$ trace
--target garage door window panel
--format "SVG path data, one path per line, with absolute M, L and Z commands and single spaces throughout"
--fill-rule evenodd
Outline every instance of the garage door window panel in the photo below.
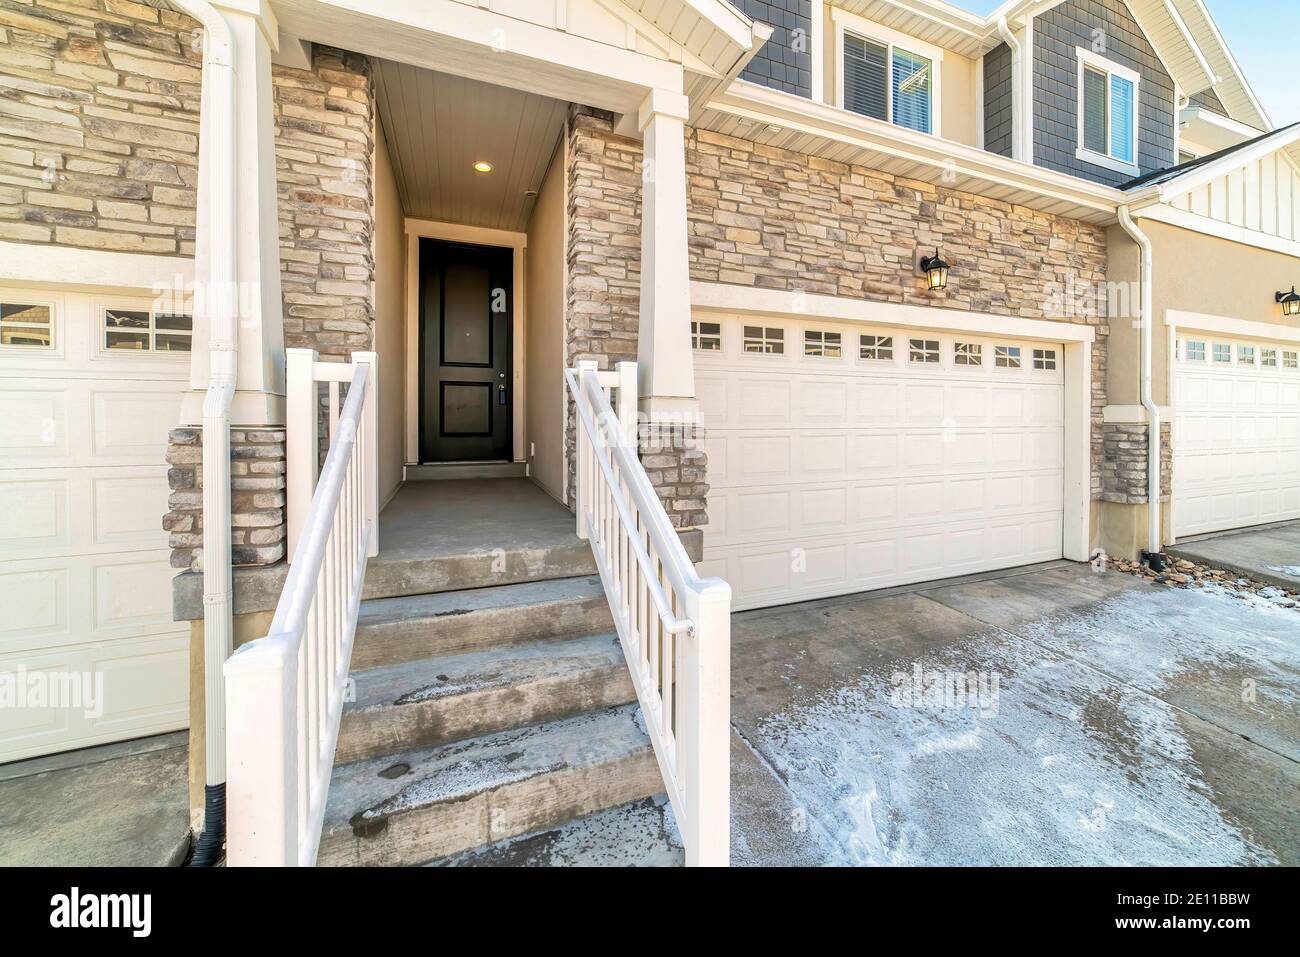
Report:
M 192 330 L 192 317 L 186 314 L 154 313 L 146 309 L 133 309 L 110 307 L 103 310 L 102 348 L 106 353 L 113 354 L 122 352 L 151 353 L 191 352 Z
M 909 358 L 911 363 L 918 364 L 939 364 L 941 360 L 940 345 L 939 340 L 917 339 L 911 339 L 909 343 Z
M 778 327 L 744 326 L 744 352 L 751 354 L 784 355 L 784 330 Z
M 804 334 L 804 355 L 808 357 L 825 358 L 842 358 L 842 347 L 841 334 L 837 332 L 826 332 L 815 330 L 806 330 Z
M 45 303 L 4 300 L 0 302 L 0 347 L 18 350 L 52 350 L 54 346 L 54 331 L 53 310 L 50 304 Z
M 861 335 L 860 340 L 860 358 L 864 360 L 893 362 L 894 357 L 893 336 Z

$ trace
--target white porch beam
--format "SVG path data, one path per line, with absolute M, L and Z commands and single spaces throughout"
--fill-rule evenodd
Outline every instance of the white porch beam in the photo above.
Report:
M 239 239 L 234 275 L 239 319 L 237 391 L 230 416 L 235 425 L 282 425 L 284 421 L 285 363 L 277 217 L 264 214 L 277 208 L 277 194 L 272 107 L 271 60 L 273 46 L 278 44 L 278 28 L 267 4 L 253 0 L 217 0 L 213 4 L 225 18 L 232 32 L 236 71 L 235 110 L 241 121 L 236 127 L 236 184 L 235 231 Z M 206 295 L 211 192 L 207 184 L 212 165 L 203 160 L 213 136 L 209 133 L 212 120 L 205 93 L 202 100 L 200 120 L 200 163 L 196 226 L 195 295 Z M 202 421 L 202 402 L 209 378 L 208 327 L 200 320 L 195 327 L 190 376 L 191 387 L 182 404 L 182 422 L 196 425 Z
M 638 334 L 639 406 L 652 420 L 677 417 L 696 411 L 690 340 L 690 286 L 687 250 L 687 204 L 684 130 L 690 104 L 682 93 L 658 89 L 645 98 L 637 118 L 644 139 L 639 330 Z
M 664 61 L 645 54 L 451 0 L 280 0 L 275 8 L 286 31 L 309 40 L 486 82 L 621 113 L 635 112 L 648 88 L 682 89 L 683 71 L 681 64 Z

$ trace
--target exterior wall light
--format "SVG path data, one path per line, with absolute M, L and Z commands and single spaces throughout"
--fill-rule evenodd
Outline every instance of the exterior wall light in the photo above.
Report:
M 493 170 L 492 164 L 486 161 L 478 161 L 473 164 L 473 167 L 476 172 L 484 174 L 489 173 Z
M 1281 304 L 1284 316 L 1289 317 L 1293 317 L 1300 316 L 1300 295 L 1294 286 L 1290 292 L 1277 292 L 1275 295 L 1275 301 Z
M 940 257 L 938 247 L 933 257 L 922 257 L 920 261 L 920 270 L 926 274 L 929 291 L 940 291 L 946 289 L 948 282 L 949 264 Z

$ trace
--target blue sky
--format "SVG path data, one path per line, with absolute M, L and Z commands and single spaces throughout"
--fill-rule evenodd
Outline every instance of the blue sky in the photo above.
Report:
M 1300 36 L 1300 3 L 1295 0 L 1206 0 L 1208 7 L 1255 93 L 1276 127 L 1300 120 L 1300 67 L 1294 54 L 1295 37 Z M 956 5 L 985 16 L 1001 4 L 1002 0 L 949 0 Z

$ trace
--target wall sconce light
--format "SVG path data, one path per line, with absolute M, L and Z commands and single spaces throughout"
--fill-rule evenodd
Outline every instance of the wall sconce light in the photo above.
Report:
M 1300 295 L 1294 286 L 1290 292 L 1277 292 L 1275 295 L 1275 301 L 1281 304 L 1284 316 L 1289 317 L 1293 317 L 1300 316 Z
M 926 274 L 929 290 L 938 291 L 946 289 L 948 281 L 949 264 L 940 257 L 938 247 L 933 257 L 922 257 L 920 261 L 920 270 Z

